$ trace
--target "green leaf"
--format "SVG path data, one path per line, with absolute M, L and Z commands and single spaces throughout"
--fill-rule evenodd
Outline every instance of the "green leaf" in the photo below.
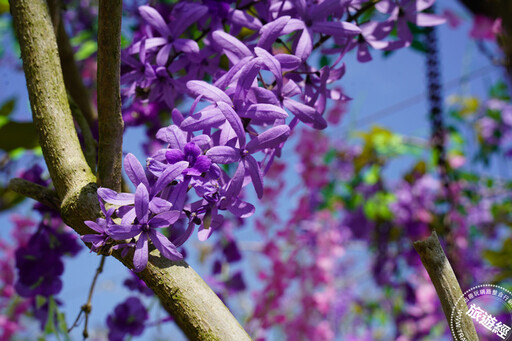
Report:
M 490 97 L 496 98 L 504 100 L 508 100 L 510 99 L 506 83 L 502 81 L 498 81 L 495 85 L 492 86 L 489 92 Z
M 55 310 L 57 309 L 55 301 L 52 296 L 50 296 L 48 302 L 48 311 L 47 320 L 44 331 L 45 334 L 51 334 L 56 333 L 54 320 Z
M 30 149 L 34 148 L 38 145 L 38 141 L 35 126 L 32 122 L 20 122 L 10 121 L 0 127 L 0 149 L 9 152 L 15 149 L 19 148 Z
M 389 220 L 393 218 L 393 215 L 389 207 L 391 203 L 396 202 L 396 198 L 393 193 L 378 192 L 372 197 L 366 201 L 363 207 L 364 212 L 367 217 L 371 220 Z
M 337 152 L 334 148 L 330 148 L 324 156 L 324 163 L 328 164 L 332 162 L 335 159 Z
M 0 117 L 6 117 L 10 115 L 13 111 L 15 107 L 16 103 L 16 98 L 14 97 L 12 97 L 10 98 L 4 102 L 0 108 Z
M 90 40 L 85 42 L 80 46 L 79 50 L 75 53 L 75 57 L 78 61 L 83 60 L 89 57 L 97 51 L 97 42 L 95 41 Z
M 121 48 L 123 49 L 129 46 L 131 41 L 131 40 L 126 37 L 125 35 L 121 35 Z
M 25 197 L 18 194 L 3 187 L 0 187 L 0 212 L 3 211 L 8 210 L 14 207 L 20 203 L 24 201 Z
M 92 34 L 90 31 L 84 30 L 83 30 L 75 36 L 70 39 L 71 44 L 75 47 L 88 40 L 91 40 L 92 38 Z
M 68 329 L 66 321 L 65 314 L 59 311 L 57 314 L 57 327 L 60 334 L 62 334 L 65 340 L 68 341 L 70 340 L 70 335 L 69 337 Z
M 380 172 L 380 166 L 374 164 L 366 171 L 363 177 L 363 181 L 367 184 L 370 185 L 374 185 L 379 180 Z
M 411 43 L 410 47 L 414 50 L 422 53 L 426 53 L 427 51 L 426 45 L 423 43 L 417 40 L 415 40 Z
M 322 55 L 320 59 L 320 67 L 324 67 L 325 66 L 330 65 L 330 61 L 328 57 L 326 55 Z
M 9 4 L 8 0 L 0 0 L 0 14 L 8 13 L 9 11 Z

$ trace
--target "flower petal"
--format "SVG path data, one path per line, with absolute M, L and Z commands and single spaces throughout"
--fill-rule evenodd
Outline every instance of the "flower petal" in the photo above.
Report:
M 145 185 L 141 183 L 137 186 L 135 194 L 135 208 L 136 216 L 140 224 L 144 224 L 147 223 L 149 215 L 149 194 L 147 189 Z
M 272 121 L 276 119 L 284 119 L 288 117 L 288 115 L 285 110 L 280 107 L 271 104 L 261 103 L 256 103 L 258 104 L 253 104 L 248 108 L 246 112 L 242 113 L 241 116 L 246 117 L 253 119 L 264 120 L 268 121 L 268 120 Z
M 298 57 L 294 55 L 288 54 L 278 54 L 274 56 L 279 62 L 283 71 L 289 71 L 294 70 L 298 68 L 302 62 L 302 60 Z
M 289 16 L 282 16 L 273 21 L 266 24 L 260 29 L 260 38 L 257 45 L 262 48 L 267 50 L 271 48 L 272 45 L 281 34 L 283 29 L 290 20 L 292 18 Z
M 117 193 L 116 191 L 106 188 L 101 187 L 97 191 L 98 196 L 106 202 L 116 205 L 130 205 L 134 203 L 134 194 L 132 193 Z
M 313 31 L 318 32 L 335 37 L 349 37 L 354 36 L 361 33 L 361 29 L 357 26 L 353 24 L 346 22 L 315 22 L 311 27 Z
M 170 211 L 164 212 L 153 217 L 148 223 L 151 228 L 155 228 L 168 227 L 175 223 L 179 218 L 181 213 L 181 212 L 176 210 L 172 210 Z
M 194 230 L 195 224 L 192 222 L 194 221 L 190 221 L 188 226 L 186 230 L 180 235 L 177 238 L 173 238 L 173 242 L 172 243 L 177 247 L 181 246 L 182 245 L 189 239 L 192 234 Z
M 145 269 L 147 265 L 148 259 L 148 240 L 147 233 L 142 233 L 139 238 L 136 244 L 136 248 L 134 254 L 133 262 L 134 266 L 134 272 L 139 272 Z
M 255 31 L 259 30 L 262 26 L 262 25 L 261 21 L 257 18 L 253 16 L 252 16 L 245 12 L 240 10 L 235 9 L 230 11 L 228 15 L 228 20 L 237 25 L 243 26 Z
M 186 143 L 186 133 L 182 131 L 179 127 L 175 125 L 170 126 L 166 127 L 159 130 L 156 135 L 157 138 L 165 142 L 169 143 L 170 148 L 175 149 L 183 150 Z
M 255 207 L 251 204 L 241 200 L 237 199 L 235 199 L 233 203 L 227 208 L 229 212 L 240 218 L 246 218 L 251 216 L 255 211 Z
M 167 37 L 171 34 L 168 27 L 164 20 L 158 11 L 152 7 L 148 6 L 139 6 L 139 13 L 144 20 L 151 26 L 159 32 L 162 36 Z
M 105 226 L 100 225 L 93 221 L 84 221 L 84 222 L 88 227 L 97 232 L 101 233 L 105 232 Z
M 280 125 L 271 128 L 265 131 L 254 138 L 247 144 L 246 149 L 251 154 L 257 151 L 267 148 L 274 148 L 278 146 L 288 138 L 290 134 L 290 128 L 286 125 Z
M 282 71 L 281 66 L 278 60 L 271 54 L 265 50 L 261 48 L 257 47 L 255 47 L 255 54 L 262 59 L 263 64 L 269 69 L 269 71 L 273 73 L 277 82 L 277 85 L 279 89 L 282 87 Z
M 236 64 L 242 59 L 249 56 L 253 56 L 252 52 L 249 49 L 246 45 L 236 38 L 225 32 L 220 30 L 212 32 L 212 38 L 219 48 L 221 48 L 229 60 L 234 64 Z
M 176 249 L 176 246 L 169 241 L 168 238 L 159 232 L 154 230 L 150 230 L 149 233 L 151 240 L 155 246 L 165 258 L 172 260 L 178 261 L 183 259 L 183 255 Z
M 184 161 L 185 157 L 185 153 L 181 150 L 175 149 L 170 149 L 166 151 L 165 154 L 166 159 L 169 164 L 174 164 L 181 161 Z
M 247 155 L 244 159 L 245 167 L 248 171 L 252 180 L 253 185 L 257 194 L 258 198 L 261 199 L 263 195 L 263 175 L 261 171 L 260 167 L 257 161 L 251 155 Z
M 195 54 L 199 53 L 199 48 L 198 44 L 194 40 L 188 39 L 175 39 L 172 45 L 173 46 L 175 51 L 178 52 L 183 52 L 187 54 Z
M 188 117 L 181 123 L 181 128 L 186 131 L 195 131 L 207 129 L 216 127 L 225 121 L 225 117 L 218 108 L 210 108 L 208 109 L 204 109 L 196 114 Z
M 155 214 L 158 214 L 169 210 L 172 206 L 172 204 L 166 200 L 163 199 L 159 197 L 154 197 L 150 200 L 149 205 L 149 210 Z
M 217 104 L 220 110 L 235 132 L 239 140 L 240 146 L 245 145 L 246 140 L 245 135 L 244 127 L 242 123 L 240 118 L 230 105 L 223 102 L 218 102 Z
M 133 184 L 137 187 L 141 182 L 149 189 L 149 183 L 146 176 L 145 172 L 142 166 L 138 160 L 133 154 L 130 153 L 126 155 L 124 161 L 124 165 L 125 171 L 128 177 Z
M 223 164 L 230 164 L 236 162 L 240 160 L 240 150 L 232 147 L 226 146 L 215 146 L 207 151 L 206 155 L 210 158 L 213 162 Z
M 185 161 L 180 161 L 173 165 L 168 166 L 159 178 L 153 188 L 153 194 L 156 195 L 162 190 L 170 183 L 178 177 L 189 165 L 189 163 Z
M 324 129 L 327 127 L 327 123 L 323 117 L 313 108 L 309 106 L 291 99 L 285 98 L 283 102 L 285 107 L 291 111 L 298 119 L 305 123 L 313 124 L 314 129 Z
M 140 234 L 141 232 L 141 226 L 139 225 L 123 224 L 119 225 L 112 225 L 110 229 L 108 230 L 108 234 L 112 239 L 117 240 L 122 240 L 132 238 Z
M 244 163 L 240 162 L 232 178 L 228 184 L 225 192 L 225 196 L 228 198 L 232 199 L 236 198 L 239 194 L 241 190 L 243 183 L 245 174 L 245 170 Z
M 212 162 L 211 161 L 208 157 L 204 155 L 200 155 L 196 160 L 196 161 L 193 168 L 197 170 L 200 174 L 205 172 L 209 170 Z
M 187 88 L 191 91 L 193 95 L 197 96 L 202 95 L 206 99 L 212 102 L 224 102 L 232 105 L 232 102 L 228 95 L 220 89 L 203 81 L 192 80 L 187 82 Z

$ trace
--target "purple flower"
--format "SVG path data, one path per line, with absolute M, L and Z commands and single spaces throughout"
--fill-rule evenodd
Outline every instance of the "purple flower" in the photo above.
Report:
M 82 240 L 87 243 L 92 243 L 91 251 L 95 251 L 96 252 L 100 250 L 100 248 L 112 241 L 109 231 L 109 227 L 114 224 L 111 217 L 115 210 L 115 208 L 111 208 L 108 212 L 103 212 L 105 215 L 105 219 L 99 217 L 96 222 L 90 221 L 83 222 L 90 228 L 99 233 L 95 234 L 89 234 L 81 236 Z M 104 210 L 104 207 L 102 203 L 102 210 Z
M 165 154 L 168 163 L 172 165 L 178 162 L 183 161 L 187 161 L 190 166 L 181 172 L 186 175 L 195 176 L 199 176 L 203 173 L 209 170 L 211 164 L 211 160 L 207 156 L 203 155 L 201 149 L 193 142 L 188 142 L 183 149 L 183 151 L 178 149 L 172 149 L 168 150 Z
M 27 245 L 16 250 L 16 267 L 18 270 L 18 278 L 15 284 L 15 288 L 18 294 L 23 297 L 33 297 L 37 295 L 41 295 L 46 297 L 59 293 L 62 288 L 62 283 L 60 276 L 64 270 L 64 266 L 59 252 L 51 248 L 49 234 L 44 230 L 40 229 L 31 237 Z
M 201 5 L 189 3 L 183 3 L 173 9 L 172 17 L 176 19 L 168 25 L 157 10 L 149 6 L 143 6 L 139 7 L 139 12 L 142 17 L 161 37 L 151 37 L 146 40 L 146 49 L 159 48 L 156 58 L 157 65 L 162 66 L 166 64 L 172 51 L 175 53 L 182 52 L 189 54 L 194 54 L 199 52 L 198 44 L 194 40 L 178 38 L 187 28 L 201 17 L 207 12 L 207 7 Z M 137 52 L 141 49 L 140 43 L 136 43 L 130 51 Z
M 20 296 L 27 297 L 32 297 L 37 295 L 48 296 L 56 294 L 62 289 L 62 282 L 59 276 L 63 273 L 64 267 L 61 257 L 65 255 L 69 255 L 74 256 L 81 250 L 81 246 L 77 243 L 77 239 L 72 234 L 61 229 L 58 230 L 42 222 L 36 232 L 30 238 L 27 245 L 18 248 L 15 253 L 16 263 L 16 267 L 18 270 L 18 278 L 15 285 L 16 290 Z
M 286 125 L 280 125 L 271 128 L 258 135 L 245 145 L 245 140 L 240 144 L 240 148 L 225 146 L 216 146 L 210 149 L 206 154 L 213 162 L 223 164 L 230 164 L 242 160 L 238 167 L 242 169 L 235 172 L 249 173 L 258 197 L 261 198 L 263 194 L 263 176 L 259 164 L 251 154 L 264 149 L 277 147 L 289 137 L 290 133 L 290 128 Z M 237 196 L 239 193 L 242 185 L 240 182 L 240 187 L 236 186 L 227 186 L 237 189 L 230 194 Z
M 124 160 L 125 171 L 132 183 L 136 186 L 143 185 L 149 194 L 149 209 L 155 214 L 165 212 L 170 210 L 172 206 L 170 202 L 157 196 L 167 185 L 178 177 L 188 166 L 187 162 L 178 162 L 162 172 L 156 181 L 152 176 L 148 177 L 141 164 L 133 154 L 128 154 Z M 107 188 L 98 188 L 98 196 L 106 202 L 121 206 L 118 212 L 122 217 L 122 225 L 130 224 L 136 218 L 136 211 L 134 206 L 129 206 L 135 204 L 135 194 L 131 193 L 119 193 Z
M 169 239 L 155 229 L 164 227 L 168 227 L 179 219 L 180 212 L 175 210 L 163 212 L 152 217 L 149 207 L 149 195 L 145 185 L 141 183 L 136 189 L 135 198 L 135 208 L 136 218 L 134 224 L 130 225 L 121 225 L 118 231 L 114 226 L 110 229 L 112 238 L 116 240 L 122 240 L 139 236 L 136 245 L 133 262 L 135 272 L 140 272 L 146 267 L 148 260 L 148 243 L 150 239 L 164 257 L 173 260 L 179 260 L 183 259 L 182 254 L 177 250 L 175 245 L 170 242 Z
M 223 248 L 223 253 L 228 263 L 238 262 L 242 258 L 240 252 L 236 243 L 234 240 L 230 240 Z
M 107 317 L 107 325 L 109 328 L 109 332 L 108 337 L 109 341 L 123 341 L 126 335 L 135 336 L 142 335 L 145 327 L 144 323 L 148 318 L 148 312 L 140 300 L 136 297 L 129 297 L 126 301 L 116 306 L 113 313 Z
M 446 20 L 444 17 L 432 14 L 424 13 L 419 13 L 422 11 L 432 6 L 435 0 L 401 0 L 397 1 L 393 0 L 382 0 L 375 4 L 375 8 L 379 11 L 386 14 L 390 14 L 390 16 L 387 20 L 387 22 L 396 22 L 398 41 L 404 43 L 404 46 L 408 46 L 412 43 L 413 37 L 408 27 L 408 21 L 418 26 L 424 26 L 428 27 L 443 24 Z
M 43 170 L 40 165 L 36 164 L 30 168 L 21 172 L 18 176 L 24 179 L 40 185 L 44 187 L 46 187 L 50 184 L 50 180 L 44 180 L 42 176 L 43 172 Z

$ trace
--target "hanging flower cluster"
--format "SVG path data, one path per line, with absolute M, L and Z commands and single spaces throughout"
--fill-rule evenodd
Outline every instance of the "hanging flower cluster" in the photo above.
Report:
M 130 121 L 135 109 L 150 120 L 162 109 L 172 110 L 172 125 L 158 130 L 155 137 L 168 145 L 147 158 L 147 170 L 130 154 L 124 159 L 125 171 L 136 188 L 135 194 L 118 193 L 106 188 L 98 189 L 100 200 L 115 206 L 104 211 L 106 218 L 86 224 L 101 234 L 84 236 L 85 241 L 92 242 L 96 251 L 108 241 L 132 240 L 126 245 L 135 247 L 134 271 L 142 271 L 147 265 L 149 241 L 168 259 L 177 260 L 183 258 L 177 248 L 187 240 L 198 225 L 198 238 L 205 241 L 223 221 L 222 211 L 228 211 L 242 219 L 254 213 L 254 206 L 242 199 L 242 188 L 252 183 L 258 199 L 263 196 L 263 178 L 275 158 L 280 156 L 283 145 L 299 122 L 317 129 L 327 128 L 327 122 L 323 116 L 328 99 L 343 101 L 347 99 L 340 91 L 329 87 L 345 74 L 345 66 L 341 61 L 347 51 L 356 46 L 366 52 L 363 41 L 378 49 L 393 49 L 410 45 L 412 37 L 407 27 L 408 22 L 426 26 L 443 22 L 440 18 L 430 14 L 418 13 L 430 6 L 434 1 L 381 1 L 374 7 L 388 19 L 361 23 L 358 17 L 373 8 L 370 2 L 344 0 L 308 1 L 181 1 L 169 7 L 140 6 L 138 10 L 142 21 L 133 43 L 124 52 L 123 94 L 125 98 L 125 117 Z M 317 70 L 308 63 L 308 57 L 331 37 L 337 47 L 327 52 L 338 54 L 334 62 Z M 158 232 L 159 228 L 171 226 L 180 219 L 188 219 L 188 227 L 184 233 L 170 232 L 169 238 Z M 181 99 L 183 93 L 195 99 L 188 113 L 184 114 L 174 107 Z M 396 25 L 399 40 L 385 41 Z M 120 218 L 120 223 L 114 221 L 113 216 Z M 146 109 L 155 104 L 153 111 Z

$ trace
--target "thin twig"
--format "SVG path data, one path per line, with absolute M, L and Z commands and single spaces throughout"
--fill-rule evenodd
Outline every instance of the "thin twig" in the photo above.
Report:
M 120 81 L 121 30 L 122 0 L 99 0 L 98 49 L 98 101 L 99 135 L 98 171 L 97 178 L 100 185 L 117 191 L 121 191 L 122 149 L 122 142 L 124 126 L 121 110 Z
M 84 155 L 87 162 L 93 173 L 95 173 L 96 167 L 96 149 L 97 143 L 93 136 L 89 125 L 82 112 L 80 108 L 68 92 L 68 99 L 70 106 L 71 112 L 80 129 L 82 136 L 84 140 Z
M 69 328 L 68 333 L 71 332 L 74 327 L 78 325 L 78 322 L 83 312 L 85 315 L 85 323 L 83 333 L 84 341 L 88 336 L 88 321 L 89 315 L 92 310 L 92 306 L 91 302 L 96 282 L 100 274 L 102 273 L 106 257 L 107 256 L 103 255 L 101 257 L 100 263 L 97 269 L 89 290 L 88 298 L 86 303 L 82 306 L 80 311 L 73 325 Z
M 44 187 L 40 185 L 24 179 L 18 178 L 14 178 L 9 181 L 8 189 L 22 195 L 33 199 L 48 207 L 57 211 L 60 211 L 60 200 L 55 191 Z

